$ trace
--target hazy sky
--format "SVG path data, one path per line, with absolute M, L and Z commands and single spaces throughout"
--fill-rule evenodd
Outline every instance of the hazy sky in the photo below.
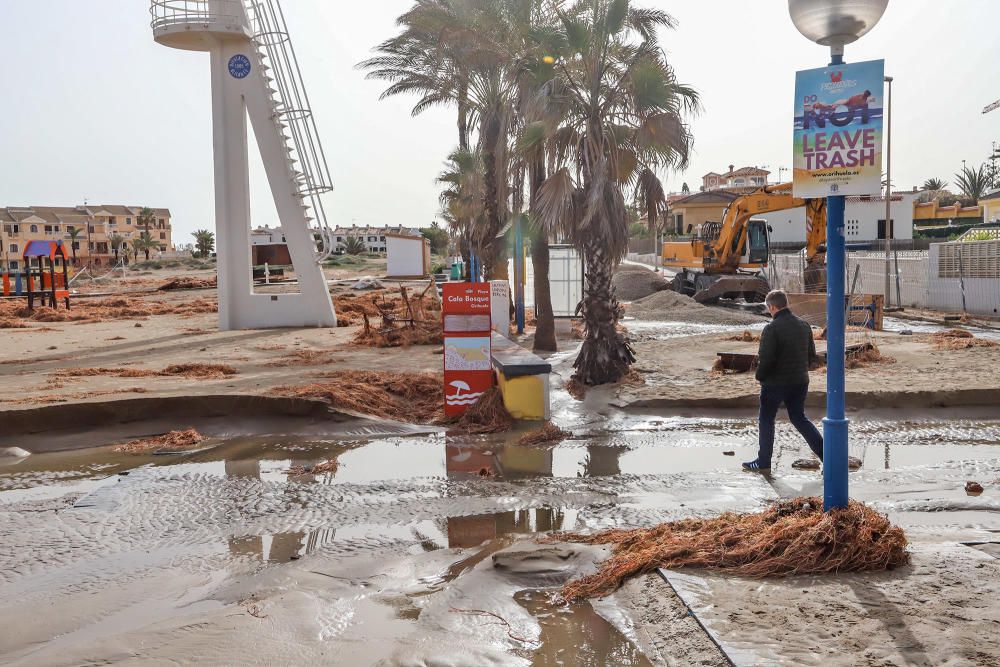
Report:
M 0 91 L 0 205 L 118 203 L 169 207 L 174 214 L 175 242 L 189 242 L 192 229 L 214 226 L 210 93 L 207 54 L 171 50 L 152 41 L 146 0 L 0 0 Z M 410 0 L 284 0 L 283 4 L 336 186 L 326 205 L 332 223 L 428 225 L 439 213 L 435 178 L 457 137 L 451 109 L 436 109 L 411 119 L 412 97 L 377 101 L 383 84 L 365 81 L 354 67 L 381 40 L 395 33 L 394 18 L 411 5 Z M 685 180 L 696 191 L 703 173 L 736 165 L 767 165 L 774 172 L 790 166 L 794 70 L 825 66 L 829 53 L 800 36 L 789 20 L 785 0 L 636 0 L 636 4 L 659 7 L 673 13 L 681 25 L 662 40 L 681 80 L 699 89 L 705 110 L 693 123 L 697 150 L 688 171 L 665 174 L 669 190 L 678 191 Z M 997 0 L 893 0 L 876 30 L 846 49 L 847 61 L 884 58 L 893 83 L 893 182 L 907 188 L 935 175 L 952 182 L 964 159 L 977 164 L 989 156 L 992 140 L 1000 140 L 1000 110 L 982 116 L 982 107 L 1000 97 L 1000 45 L 994 35 L 1000 12 Z M 259 163 L 253 173 L 255 225 L 277 222 Z

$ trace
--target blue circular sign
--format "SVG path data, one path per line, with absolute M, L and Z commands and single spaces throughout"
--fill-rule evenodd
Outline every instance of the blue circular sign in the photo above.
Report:
M 251 63 L 248 57 L 242 54 L 238 54 L 231 57 L 228 64 L 229 73 L 235 78 L 242 79 L 248 76 L 251 71 Z

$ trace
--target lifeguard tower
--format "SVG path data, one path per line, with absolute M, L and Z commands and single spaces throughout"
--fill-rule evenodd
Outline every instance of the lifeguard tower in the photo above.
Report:
M 279 0 L 151 0 L 153 38 L 163 46 L 211 53 L 218 271 L 219 322 L 222 330 L 308 326 L 336 327 L 336 317 L 320 264 L 335 248 L 320 196 L 332 189 L 330 175 Z M 299 286 L 296 294 L 256 294 L 253 287 L 250 236 L 251 232 L 247 121 L 249 115 Z

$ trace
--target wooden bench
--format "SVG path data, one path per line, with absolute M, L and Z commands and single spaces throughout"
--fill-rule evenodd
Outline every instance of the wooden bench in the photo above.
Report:
M 506 408 L 516 419 L 533 420 L 544 420 L 549 418 L 549 377 L 552 369 L 551 364 L 494 331 L 492 335 L 492 363 Z

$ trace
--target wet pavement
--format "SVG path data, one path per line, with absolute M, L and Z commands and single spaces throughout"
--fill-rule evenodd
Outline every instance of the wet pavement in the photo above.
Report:
M 328 440 L 278 437 L 217 440 L 197 452 L 169 456 L 117 454 L 108 447 L 1 460 L 0 469 L 0 599 L 0 622 L 60 605 L 96 604 L 90 616 L 66 619 L 52 636 L 3 634 L 0 656 L 30 664 L 62 664 L 56 655 L 100 660 L 102 639 L 138 640 L 156 627 L 181 623 L 235 604 L 224 592 L 235 580 L 264 578 L 293 575 L 312 562 L 340 587 L 314 600 L 318 647 L 349 649 L 351 637 L 375 637 L 388 628 L 418 628 L 427 605 L 460 589 L 473 573 L 484 578 L 487 556 L 519 537 L 556 530 L 592 530 L 759 508 L 777 496 L 821 493 L 821 473 L 792 470 L 790 463 L 808 452 L 788 424 L 780 424 L 774 474 L 769 478 L 739 472 L 739 462 L 754 456 L 755 423 L 748 419 L 613 414 L 577 421 L 574 438 L 554 446 L 517 446 L 516 436 L 460 438 L 439 435 Z M 864 469 L 852 476 L 853 494 L 886 511 L 917 534 L 947 531 L 973 536 L 1000 529 L 998 499 L 988 493 L 972 499 L 962 491 L 966 478 L 990 482 L 1000 476 L 1000 419 L 975 421 L 909 417 L 902 419 L 855 417 L 852 422 L 852 454 L 864 459 Z M 517 664 L 649 665 L 634 641 L 587 603 L 566 608 L 550 602 L 551 588 L 508 582 L 490 587 L 505 600 L 490 608 L 477 598 L 476 609 L 504 608 L 510 631 L 494 620 L 488 645 Z M 116 588 L 135 596 L 146 589 L 135 582 L 172 572 L 162 603 L 142 602 L 127 619 L 116 614 L 124 601 L 106 591 Z M 358 664 L 396 664 L 393 650 L 357 652 Z M 294 474 L 292 467 L 308 467 L 333 458 L 340 464 L 335 473 Z M 462 626 L 473 638 L 491 618 L 472 617 Z M 375 572 L 393 570 L 392 584 L 372 586 Z
M 152 661 L 255 664 L 325 662 L 348 665 L 618 665 L 685 664 L 683 656 L 654 655 L 614 599 L 566 606 L 551 598 L 559 585 L 606 555 L 582 548 L 523 562 L 538 567 L 499 567 L 513 550 L 546 532 L 649 525 L 678 518 L 757 510 L 777 498 L 822 494 L 822 473 L 790 467 L 809 452 L 789 423 L 779 422 L 773 473 L 768 477 L 740 472 L 738 463 L 755 457 L 756 420 L 729 414 L 626 413 L 611 407 L 599 389 L 579 403 L 563 391 L 553 392 L 552 419 L 574 436 L 554 446 L 519 446 L 521 431 L 502 436 L 374 435 L 363 430 L 338 435 L 252 436 L 235 424 L 198 450 L 167 455 L 115 453 L 110 446 L 22 457 L 0 456 L 0 653 L 0 663 L 35 665 Z M 1000 541 L 1000 499 L 993 490 L 1000 479 L 1000 415 L 965 414 L 954 411 L 885 411 L 851 416 L 851 454 L 864 460 L 863 469 L 851 475 L 852 495 L 890 514 L 917 544 L 975 542 L 985 555 Z M 656 339 L 743 330 L 747 327 L 629 322 L 633 335 Z M 556 376 L 569 374 L 575 350 L 551 356 Z M 969 497 L 963 490 L 968 479 L 988 486 L 983 496 Z M 339 464 L 333 473 L 302 472 L 331 459 Z M 923 332 L 918 323 L 888 321 L 890 326 Z

